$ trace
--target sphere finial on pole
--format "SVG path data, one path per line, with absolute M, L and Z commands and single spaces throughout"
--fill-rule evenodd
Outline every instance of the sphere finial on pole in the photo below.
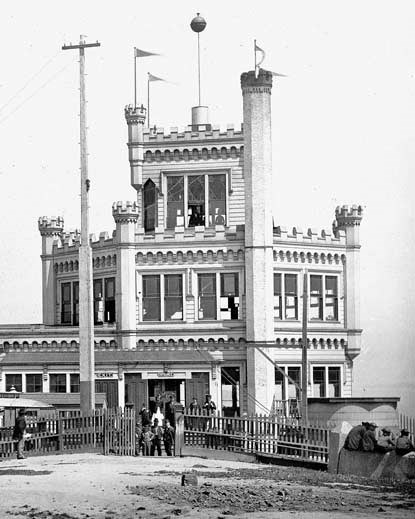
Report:
M 205 19 L 197 12 L 197 17 L 193 18 L 190 24 L 192 30 L 197 33 L 198 41 L 198 85 L 199 103 L 199 107 L 201 104 L 201 99 L 200 64 L 200 34 L 206 27 L 207 23 Z

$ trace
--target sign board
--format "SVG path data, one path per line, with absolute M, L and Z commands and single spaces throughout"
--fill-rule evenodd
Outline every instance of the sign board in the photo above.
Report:
M 162 370 L 155 370 L 153 371 L 142 372 L 142 379 L 191 379 L 191 371 L 184 371 Z
M 96 372 L 95 375 L 95 379 L 114 379 L 118 376 L 116 372 L 107 372 L 103 371 L 105 372 Z

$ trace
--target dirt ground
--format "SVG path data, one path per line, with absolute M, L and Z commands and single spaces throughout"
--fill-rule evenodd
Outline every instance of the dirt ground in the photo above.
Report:
M 347 478 L 309 469 L 203 459 L 191 457 L 179 458 L 121 457 L 92 454 L 73 454 L 0 461 L 0 518 L 65 519 L 97 518 L 110 519 L 150 518 L 155 519 L 183 517 L 183 518 L 224 519 L 228 517 L 266 519 L 272 518 L 291 519 L 337 519 L 354 517 L 364 519 L 376 517 L 409 519 L 415 517 L 415 484 L 376 483 L 356 478 Z M 187 478 L 198 485 L 181 486 L 182 473 L 198 476 Z

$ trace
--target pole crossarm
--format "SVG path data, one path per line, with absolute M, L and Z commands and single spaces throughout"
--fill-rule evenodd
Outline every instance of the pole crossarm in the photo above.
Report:
M 73 45 L 71 44 L 62 46 L 62 50 L 68 50 L 85 48 L 90 47 L 99 47 L 101 44 L 98 42 L 94 43 L 81 43 L 77 45 Z

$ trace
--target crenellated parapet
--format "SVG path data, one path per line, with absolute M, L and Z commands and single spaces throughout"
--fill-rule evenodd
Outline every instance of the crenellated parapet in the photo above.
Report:
M 62 234 L 64 227 L 64 221 L 63 217 L 57 216 L 59 217 L 51 217 L 43 216 L 38 219 L 38 228 L 41 236 L 59 236 Z
M 138 107 L 134 107 L 133 105 L 127 105 L 124 110 L 126 121 L 128 125 L 140 124 L 144 124 L 146 117 L 146 108 L 142 105 Z
M 203 263 L 206 264 L 218 263 L 237 262 L 244 262 L 245 254 L 243 248 L 227 249 L 219 249 L 217 250 L 206 247 L 207 248 L 196 250 L 166 250 L 154 251 L 141 251 L 136 254 L 136 264 L 140 265 L 165 264 L 183 264 L 190 265 Z
M 55 238 L 53 242 L 53 248 L 54 254 L 61 255 L 74 254 L 78 254 L 78 250 L 80 245 L 80 231 L 74 230 L 63 234 Z M 108 232 L 104 231 L 99 234 L 99 238 L 92 232 L 89 237 L 91 246 L 93 251 L 114 246 L 114 236 L 109 237 Z
M 113 203 L 112 212 L 114 219 L 116 223 L 136 223 L 139 215 L 139 209 L 137 203 L 134 201 L 119 201 Z
M 293 227 L 290 233 L 287 228 L 282 226 L 278 226 L 273 228 L 274 243 L 278 243 L 284 241 L 291 243 L 306 244 L 317 244 L 327 246 L 345 246 L 346 242 L 346 235 L 344 230 L 337 229 L 333 231 L 330 229 L 323 229 L 319 231 L 313 228 L 308 228 L 305 234 L 300 227 Z
M 154 128 L 143 128 L 143 141 L 146 143 L 164 143 L 170 145 L 177 141 L 193 142 L 197 143 L 198 141 L 233 140 L 243 140 L 243 126 L 236 127 L 232 124 L 228 124 L 226 130 L 222 130 L 219 125 L 212 125 L 212 130 L 205 130 L 193 131 L 191 127 L 179 132 L 178 127 L 171 127 L 169 131 L 165 133 L 164 128 L 158 127 Z
M 244 237 L 244 226 L 232 226 L 226 227 L 218 224 L 214 227 L 210 227 L 198 226 L 190 228 L 180 227 L 173 229 L 165 229 L 160 227 L 156 228 L 154 234 L 146 234 L 143 227 L 137 228 L 135 236 L 136 243 L 157 243 L 180 242 L 184 242 L 213 241 L 243 241 Z
M 346 205 L 341 206 L 343 207 L 338 206 L 335 211 L 335 220 L 333 224 L 334 230 L 344 229 L 345 227 L 356 226 L 360 226 L 361 221 L 363 216 L 363 210 L 362 206 L 354 205 L 350 207 Z

